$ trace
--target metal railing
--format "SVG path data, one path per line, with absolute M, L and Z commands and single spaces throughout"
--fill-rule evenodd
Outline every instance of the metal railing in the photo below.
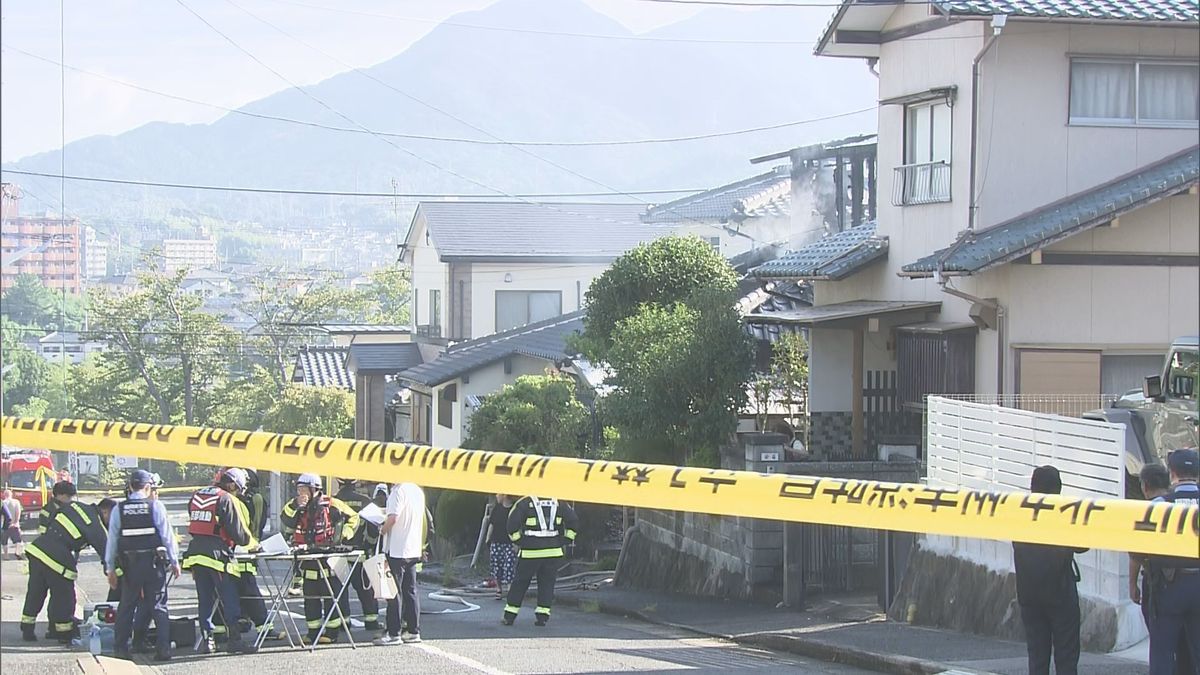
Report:
M 1008 394 L 1003 396 L 991 395 L 970 395 L 938 394 L 943 398 L 1012 408 L 1027 411 L 1054 414 L 1070 417 L 1080 417 L 1086 412 L 1108 406 L 1119 397 L 1109 395 L 1075 394 L 1056 394 L 1036 395 Z
M 896 166 L 893 186 L 892 205 L 897 206 L 914 205 L 947 202 L 951 201 L 951 178 L 950 163 L 942 161 Z

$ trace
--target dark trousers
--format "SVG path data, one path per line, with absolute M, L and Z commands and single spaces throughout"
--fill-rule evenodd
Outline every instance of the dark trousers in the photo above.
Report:
M 120 602 L 122 595 L 122 591 L 124 584 L 123 570 L 118 566 L 117 571 L 121 573 L 117 577 L 117 588 L 110 588 L 106 597 L 106 601 L 110 603 Z
M 301 563 L 302 586 L 304 598 L 304 612 L 309 635 L 315 637 L 319 630 L 322 622 L 333 610 L 334 596 L 342 596 L 338 603 L 342 615 L 348 618 L 350 614 L 348 597 L 342 593 L 343 584 L 325 562 L 317 560 L 306 560 Z M 326 626 L 326 633 L 335 632 L 343 627 L 342 618 L 334 611 Z M 329 595 L 332 588 L 333 596 Z M 349 630 L 349 624 L 344 627 Z
M 236 626 L 240 616 L 240 608 L 236 576 L 197 565 L 193 570 L 198 599 L 200 631 L 211 635 L 214 629 L 213 618 L 219 597 L 225 626 Z M 240 640 L 240 633 L 236 630 L 229 630 L 230 640 Z
M 1080 652 L 1080 612 L 1077 594 L 1072 593 L 1063 597 L 1060 603 L 1038 605 L 1020 604 L 1022 620 L 1025 627 L 1028 658 L 1029 675 L 1049 675 L 1052 653 L 1056 675 L 1076 675 Z
M 49 595 L 49 604 L 47 608 L 50 635 L 70 634 L 74 628 L 74 613 L 76 598 L 74 582 L 52 570 L 34 556 L 29 556 L 29 577 L 21 621 L 22 626 L 33 626 Z
M 362 562 L 357 562 L 351 573 L 350 583 L 358 598 L 362 609 L 364 622 L 378 622 L 378 601 L 374 594 L 374 589 L 368 587 L 368 582 Z
M 1200 675 L 1200 670 L 1193 667 L 1194 661 L 1192 657 L 1187 636 L 1185 631 L 1180 637 L 1176 653 L 1175 675 Z M 1152 587 L 1148 582 L 1144 572 L 1141 581 L 1142 602 L 1140 606 L 1148 631 L 1152 632 L 1153 624 L 1154 602 L 1152 594 Z
M 532 580 L 537 577 L 537 605 L 534 613 L 547 620 L 554 598 L 555 586 L 557 579 L 558 567 L 563 563 L 561 557 L 535 559 L 521 558 L 517 561 L 516 571 L 507 598 L 506 614 L 516 615 L 523 601 Z
M 167 608 L 168 596 L 168 578 L 166 562 L 158 557 L 154 552 L 127 554 L 123 560 L 125 572 L 121 588 L 122 592 L 114 629 L 115 651 L 120 652 L 129 651 L 131 634 L 140 639 L 146 635 L 151 618 L 154 619 L 156 630 L 156 651 L 160 654 L 167 654 L 170 650 L 170 628 Z
M 417 591 L 416 566 L 420 559 L 401 559 L 388 556 L 387 560 L 394 579 L 398 585 L 399 597 L 387 600 L 386 617 L 386 631 L 393 636 L 399 636 L 402 631 L 415 634 L 420 633 L 419 620 L 420 611 Z
M 1156 588 L 1154 592 L 1154 601 L 1150 633 L 1150 675 L 1172 675 L 1176 672 L 1180 654 L 1184 648 L 1189 649 L 1193 673 L 1200 662 L 1200 573 L 1182 574 L 1177 573 L 1174 580 Z
M 249 621 L 254 626 L 260 628 L 266 623 L 267 613 L 266 605 L 259 588 L 256 575 L 247 569 L 243 569 L 237 581 L 240 603 L 241 615 Z

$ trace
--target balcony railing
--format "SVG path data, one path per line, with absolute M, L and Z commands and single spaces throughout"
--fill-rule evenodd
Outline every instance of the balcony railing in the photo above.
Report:
M 416 333 L 418 337 L 438 338 L 442 337 L 442 330 L 440 324 L 426 324 L 416 326 Z
M 951 178 L 950 163 L 943 161 L 904 165 L 895 168 L 895 178 L 893 184 L 892 202 L 894 206 L 914 205 L 947 202 L 951 201 Z

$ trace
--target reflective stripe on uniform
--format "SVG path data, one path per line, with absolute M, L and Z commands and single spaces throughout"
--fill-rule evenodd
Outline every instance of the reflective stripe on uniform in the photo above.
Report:
M 227 631 L 227 627 L 222 624 L 214 625 L 213 630 L 213 634 L 225 634 Z
M 153 527 L 147 528 L 137 528 L 123 529 L 120 533 L 121 536 L 128 536 L 128 537 L 149 535 L 156 534 L 157 530 Z
M 68 569 L 63 565 L 55 560 L 48 554 L 37 547 L 35 543 L 30 543 L 26 548 L 26 552 L 33 557 L 37 559 L 53 571 L 67 579 L 72 580 L 76 579 L 78 575 L 75 571 Z
M 366 622 L 374 622 L 378 621 L 378 614 L 364 614 L 362 619 Z
M 68 632 L 72 631 L 76 625 L 72 621 L 63 622 L 53 623 L 52 626 L 58 633 Z
M 72 502 L 71 505 L 81 518 L 86 526 L 90 526 L 92 523 L 92 521 L 86 510 L 81 506 L 78 503 Z
M 519 540 L 521 536 L 520 532 L 513 532 L 515 533 L 510 533 L 509 538 L 514 542 L 518 541 Z
M 519 557 L 527 559 L 539 559 L 559 557 L 564 557 L 564 550 L 560 547 L 555 548 L 539 549 L 521 549 Z
M 115 575 L 118 577 L 122 577 L 124 576 L 124 572 L 122 568 L 121 567 L 117 567 L 115 571 Z
M 526 518 L 525 525 L 529 527 L 535 527 L 539 524 L 537 518 L 532 516 Z
M 537 614 L 549 616 L 552 610 L 548 607 L 540 606 L 535 607 L 535 613 Z
M 515 605 L 506 604 L 504 611 L 506 613 L 516 614 L 519 613 L 520 605 L 514 606 Z
M 234 576 L 240 576 L 240 573 L 237 562 L 225 563 L 214 558 L 208 556 L 196 554 L 186 557 L 181 564 L 182 569 L 188 569 L 198 566 L 209 568 L 218 572 L 228 573 Z
M 67 531 L 71 535 L 73 539 L 78 540 L 83 538 L 82 534 L 66 513 L 60 512 L 55 517 L 55 521 Z
M 329 629 L 335 630 L 342 627 L 342 620 L 339 618 L 332 618 L 327 622 L 326 627 Z
M 570 529 L 566 529 L 565 535 L 568 540 L 574 541 L 577 535 L 577 531 Z
M 546 531 L 536 530 L 526 530 L 523 534 L 525 536 L 537 538 L 550 538 L 558 536 L 558 531 L 555 529 Z
M 303 578 L 307 580 L 316 580 L 324 578 L 328 576 L 328 571 L 325 569 L 320 569 L 318 570 L 303 570 Z
M 314 631 L 319 629 L 321 625 L 321 619 L 316 619 L 314 620 L 307 620 L 306 624 L 309 629 Z
M 36 624 L 36 617 L 22 614 L 20 618 L 20 624 Z

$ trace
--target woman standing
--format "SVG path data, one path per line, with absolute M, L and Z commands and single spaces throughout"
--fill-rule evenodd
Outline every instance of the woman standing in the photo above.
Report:
M 504 597 L 506 587 L 510 584 L 515 574 L 516 560 L 516 552 L 507 532 L 507 519 L 513 503 L 511 496 L 502 494 L 496 494 L 496 502 L 492 507 L 489 523 L 489 548 L 491 573 L 496 582 L 498 599 Z

